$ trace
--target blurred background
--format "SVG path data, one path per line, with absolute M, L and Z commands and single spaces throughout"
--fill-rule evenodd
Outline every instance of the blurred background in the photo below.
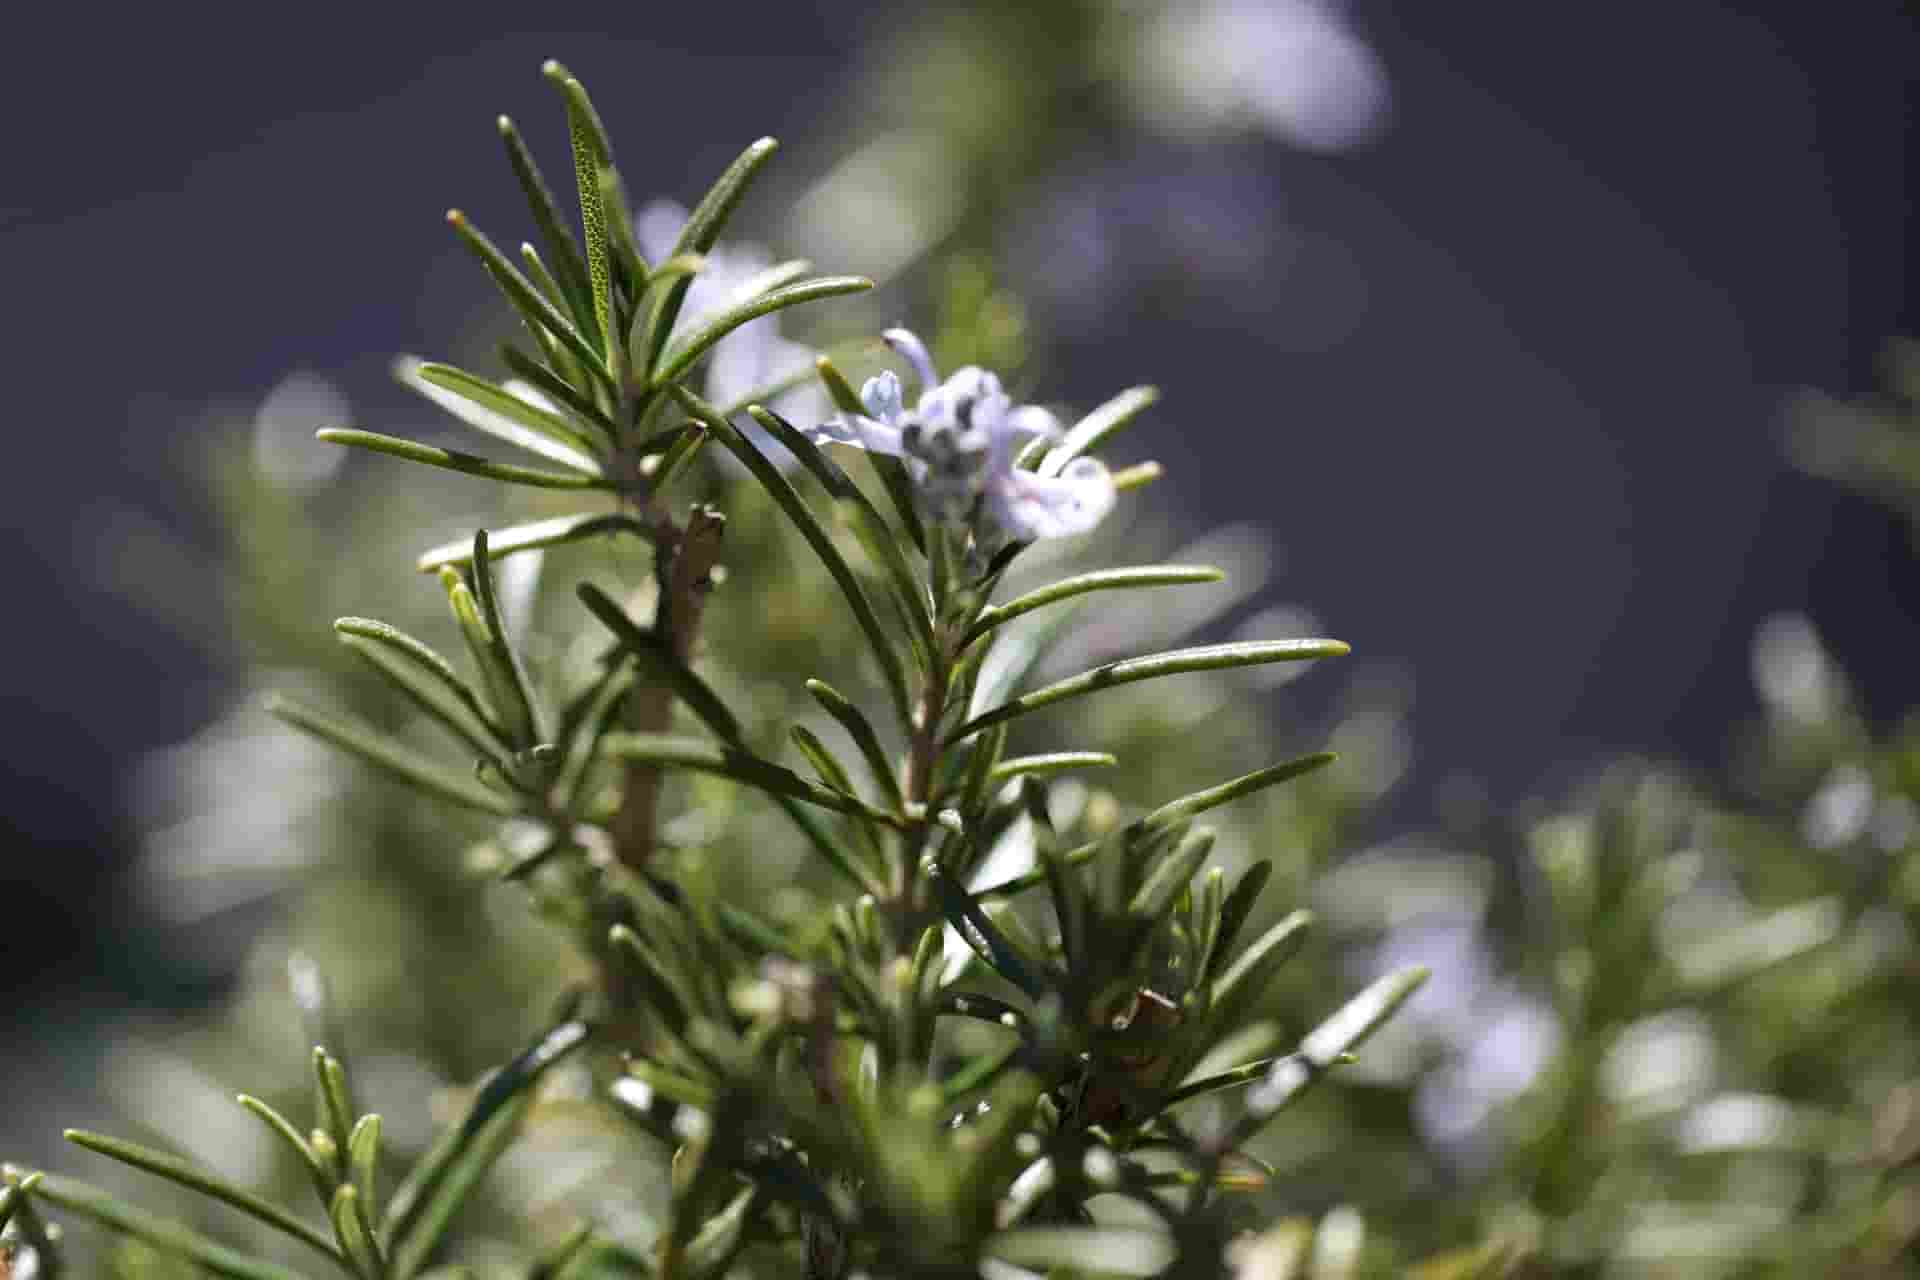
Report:
M 1849 401 L 1882 386 L 1885 341 L 1918 330 L 1910 274 L 1910 139 L 1920 25 L 1904 3 L 1464 7 L 1305 0 L 986 0 L 927 7 L 817 2 L 620 7 L 557 17 L 396 6 L 224 14 L 35 12 L 0 87 L 10 134 L 0 209 L 0 271 L 9 299 L 15 623 L 6 629 L 8 963 L 19 1043 L 0 1076 L 95 1088 L 128 1020 L 230 996 L 278 898 L 235 889 L 238 912 L 195 907 L 196 950 L 154 886 L 153 850 L 235 845 L 288 868 L 327 795 L 289 796 L 285 782 L 320 756 L 236 712 L 271 669 L 303 679 L 334 612 L 380 612 L 415 585 L 368 550 L 414 525 L 455 532 L 480 499 L 457 484 L 402 490 L 301 443 L 328 421 L 398 432 L 429 419 L 387 372 L 391 355 L 485 349 L 507 318 L 439 216 L 452 203 L 503 229 L 521 216 L 491 118 L 505 111 L 552 157 L 564 143 L 539 61 L 557 55 L 593 89 L 637 198 L 688 201 L 753 136 L 775 133 L 787 151 L 742 215 L 742 237 L 882 280 L 869 327 L 905 321 L 1018 368 L 1020 384 L 1085 406 L 1134 381 L 1165 392 L 1128 447 L 1170 468 L 1154 492 L 1166 548 L 1198 537 L 1244 572 L 1231 612 L 1186 620 L 1202 630 L 1308 625 L 1355 645 L 1357 689 L 1311 680 L 1260 706 L 1282 739 L 1390 706 L 1392 759 L 1299 885 L 1364 905 L 1367 867 L 1435 831 L 1507 872 L 1526 862 L 1524 830 L 1620 755 L 1651 756 L 1711 777 L 1790 671 L 1850 672 L 1846 720 L 1869 743 L 1920 697 L 1920 563 L 1898 512 L 1796 467 L 1788 439 L 1816 388 Z M 1453 960 L 1477 1044 L 1551 1020 L 1538 1004 L 1487 1005 L 1497 963 L 1445 919 L 1387 939 L 1396 958 Z M 1466 1134 L 1494 1062 L 1429 1107 L 1428 1139 Z M 12 1113 L 0 1135 L 44 1151 L 45 1116 Z M 1468 896 L 1497 916 L 1499 873 L 1471 872 Z M 1647 803 L 1613 774 L 1599 809 Z

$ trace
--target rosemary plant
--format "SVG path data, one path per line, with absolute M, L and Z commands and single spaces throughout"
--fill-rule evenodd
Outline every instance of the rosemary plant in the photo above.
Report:
M 1247 927 L 1273 868 L 1259 861 L 1228 883 L 1203 814 L 1328 765 L 1326 752 L 1289 759 L 1183 796 L 1157 796 L 1131 821 L 1104 810 L 1056 819 L 1062 778 L 1115 763 L 1099 749 L 1012 754 L 1009 734 L 1026 717 L 1136 681 L 1344 655 L 1336 640 L 1239 641 L 1127 656 L 1027 688 L 1050 631 L 1032 624 L 1089 594 L 1170 590 L 1221 576 L 1207 565 L 1135 565 L 1074 574 L 1010 596 L 1001 583 L 1033 542 L 1085 532 L 1159 474 L 1152 464 L 1111 472 L 1096 454 L 1156 398 L 1134 387 L 1065 427 L 1045 408 L 1015 405 L 992 373 L 970 366 L 943 378 L 911 332 L 885 335 L 898 362 L 855 387 L 828 356 L 718 403 L 704 362 L 778 311 L 868 289 L 869 281 L 772 264 L 686 315 L 728 219 L 776 150 L 770 138 L 749 146 L 685 218 L 667 252 L 644 256 L 609 138 L 581 83 L 550 62 L 571 133 L 578 232 L 510 121 L 499 128 L 538 238 L 509 254 L 456 211 L 447 219 L 525 325 L 500 381 L 445 364 L 403 360 L 399 378 L 468 425 L 534 457 L 514 462 L 351 428 L 322 430 L 321 439 L 500 483 L 578 494 L 578 509 L 425 550 L 417 566 L 438 578 L 467 651 L 466 671 L 405 631 L 365 617 L 335 622 L 339 642 L 448 738 L 445 755 L 324 708 L 278 699 L 279 716 L 417 790 L 419 803 L 472 811 L 498 827 L 499 872 L 584 960 L 540 1034 L 469 1093 L 463 1113 L 387 1187 L 381 1116 L 363 1113 L 319 973 L 303 966 L 292 983 L 313 1035 L 311 1116 L 238 1099 L 304 1169 L 322 1211 L 312 1218 L 174 1153 L 75 1130 L 74 1144 L 219 1202 L 278 1234 L 284 1249 L 248 1254 L 70 1177 L 10 1170 L 0 1207 L 15 1275 L 61 1273 L 56 1217 L 90 1218 L 137 1244 L 148 1275 L 201 1272 L 257 1280 L 341 1271 L 364 1280 L 463 1275 L 709 1277 L 737 1268 L 782 1275 L 1214 1274 L 1250 1254 L 1235 1197 L 1272 1174 L 1244 1145 L 1343 1062 L 1423 981 L 1416 968 L 1369 985 L 1286 1052 L 1275 1024 L 1254 1018 L 1262 993 L 1313 927 L 1300 911 L 1257 933 Z M 668 1164 L 668 1210 L 654 1239 L 585 1221 L 548 1255 L 508 1263 L 462 1255 L 454 1227 L 565 1061 L 593 1081 L 585 1104 L 632 1125 Z M 702 674 L 702 631 L 715 587 L 772 598 L 784 585 L 725 565 L 727 509 L 699 495 L 716 450 L 734 462 L 728 505 L 774 509 L 838 590 L 830 620 L 859 651 L 859 686 L 805 685 L 842 744 L 795 723 L 769 736 L 736 687 Z M 699 791 L 685 777 L 700 774 L 765 797 L 786 834 L 840 880 L 842 899 L 816 919 L 794 921 L 722 892 L 698 855 Z M 581 541 L 631 542 L 651 556 L 645 580 L 578 586 L 579 661 L 530 654 L 516 641 L 498 570 L 508 557 Z M 828 420 L 791 422 L 771 408 L 811 382 L 839 409 Z M 982 873 L 1015 826 L 1032 835 L 1032 865 L 991 879 Z

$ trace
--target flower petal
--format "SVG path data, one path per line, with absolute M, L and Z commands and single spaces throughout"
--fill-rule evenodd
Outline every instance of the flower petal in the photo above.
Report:
M 1056 478 L 1010 468 L 995 475 L 988 488 L 990 514 L 1008 537 L 1021 541 L 1068 536 L 1090 530 L 1100 522 L 1115 504 L 1115 488 L 1106 466 L 1091 458 L 1076 459 Z
M 803 429 L 803 433 L 816 445 L 842 444 L 889 456 L 903 456 L 901 432 L 898 428 L 862 415 L 840 414 L 826 420 L 813 427 Z
M 861 389 L 860 398 L 870 416 L 890 425 L 897 425 L 904 410 L 900 382 L 896 374 L 888 370 L 866 380 Z
M 923 392 L 937 386 L 939 381 L 931 356 L 924 344 L 915 334 L 903 328 L 894 328 L 883 332 L 882 339 L 892 349 L 909 363 L 920 380 Z

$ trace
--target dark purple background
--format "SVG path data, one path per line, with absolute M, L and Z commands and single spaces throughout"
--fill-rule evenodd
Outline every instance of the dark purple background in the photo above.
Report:
M 1920 577 L 1892 518 L 1783 466 L 1777 404 L 1796 385 L 1863 390 L 1882 338 L 1917 327 L 1905 285 L 1910 181 L 1905 139 L 1920 38 L 1900 3 L 1734 5 L 1674 0 L 1649 6 L 1358 6 L 1395 86 L 1396 127 L 1378 146 L 1332 159 L 1243 144 L 1231 160 L 1297 224 L 1342 242 L 1365 301 L 1332 351 L 1305 353 L 1261 321 L 1262 290 L 1284 299 L 1289 279 L 1250 280 L 1226 309 L 1179 297 L 1116 313 L 1062 347 L 1059 393 L 1084 401 L 1144 375 L 1164 384 L 1169 406 L 1144 439 L 1180 470 L 1176 493 L 1202 519 L 1262 521 L 1286 547 L 1277 598 L 1304 601 L 1362 653 L 1413 664 L 1421 786 L 1463 770 L 1513 798 L 1565 763 L 1631 747 L 1717 760 L 1728 722 L 1750 708 L 1745 647 L 1756 621 L 1778 608 L 1808 609 L 1886 715 L 1920 693 Z M 6 511 L 16 532 L 5 658 L 8 915 L 55 931 L 80 970 L 111 963 L 114 939 L 98 934 L 101 878 L 129 849 L 112 781 L 141 751 L 184 734 L 208 712 L 210 672 L 190 650 L 92 584 L 79 551 L 106 498 L 187 523 L 176 434 L 210 395 L 256 398 L 294 364 L 337 375 L 377 428 L 388 352 L 437 349 L 460 307 L 491 304 L 439 219 L 449 202 L 510 208 L 492 115 L 545 121 L 552 104 L 537 63 L 559 55 L 590 84 L 632 167 L 643 161 L 691 195 L 740 142 L 765 131 L 803 140 L 840 93 L 868 5 L 618 5 L 578 28 L 513 33 L 483 5 L 257 7 L 203 22 L 185 5 L 125 15 L 77 5 L 14 16 L 0 95 L 7 135 L 0 203 L 0 276 L 7 298 Z

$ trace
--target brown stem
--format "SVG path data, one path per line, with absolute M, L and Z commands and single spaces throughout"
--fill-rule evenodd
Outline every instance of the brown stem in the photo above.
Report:
M 658 642 L 679 662 L 690 662 L 723 537 L 724 517 L 715 509 L 703 505 L 694 507 L 683 530 L 670 543 L 663 537 L 655 552 L 663 558 L 654 632 Z M 619 861 L 635 871 L 645 866 L 655 849 L 660 767 L 636 760 L 626 766 L 621 805 L 609 824 Z M 628 727 L 640 732 L 664 732 L 671 726 L 673 698 L 667 685 L 655 683 L 634 690 L 629 697 L 627 716 Z

